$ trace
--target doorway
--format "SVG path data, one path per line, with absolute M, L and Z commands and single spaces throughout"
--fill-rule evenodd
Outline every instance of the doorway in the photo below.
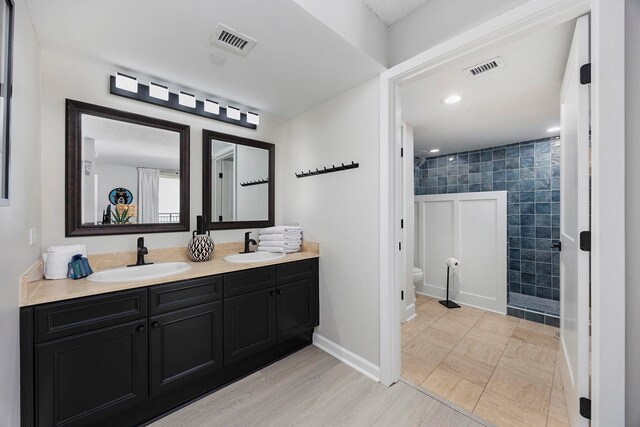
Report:
M 389 203 L 401 194 L 401 186 L 398 180 L 392 178 L 399 169 L 401 147 L 398 124 L 401 118 L 398 100 L 401 85 L 409 83 L 447 62 L 496 42 L 548 28 L 581 15 L 589 10 L 588 4 L 576 1 L 563 3 L 560 7 L 534 2 L 530 2 L 502 16 L 423 53 L 383 74 L 381 81 L 382 108 L 381 115 L 381 250 L 381 301 L 399 301 L 388 305 L 381 303 L 381 381 L 388 385 L 400 377 L 399 358 L 394 349 L 400 347 L 400 283 L 397 273 L 403 266 L 401 251 L 392 249 L 402 237 L 395 225 L 402 217 L 401 203 Z M 607 196 L 597 190 L 599 184 L 621 182 L 624 176 L 619 171 L 599 163 L 597 157 L 613 159 L 598 146 L 598 137 L 602 128 L 608 128 L 616 137 L 617 156 L 624 151 L 621 127 L 615 115 L 601 109 L 603 97 L 614 104 L 618 115 L 624 106 L 611 95 L 622 96 L 619 83 L 601 76 L 594 83 L 593 121 L 594 163 L 594 234 L 601 234 L 605 228 L 614 233 L 617 240 L 594 238 L 594 242 L 599 240 L 600 247 L 594 247 L 594 312 L 599 315 L 594 321 L 594 359 L 593 376 L 595 404 L 605 409 L 604 402 L 619 408 L 625 404 L 618 399 L 615 403 L 603 394 L 602 390 L 619 391 L 624 377 L 624 355 L 601 346 L 605 341 L 620 347 L 620 333 L 615 338 L 598 334 L 598 328 L 605 324 L 624 329 L 624 316 L 613 310 L 613 299 L 598 289 L 602 276 L 597 266 L 620 278 L 613 266 L 622 267 L 624 257 L 616 259 L 602 253 L 604 248 L 619 255 L 625 252 L 620 244 L 623 240 L 623 216 L 619 210 L 615 215 L 601 207 L 602 198 L 619 207 L 623 198 Z M 608 38 L 599 32 L 605 27 L 620 39 L 622 10 L 618 7 L 603 13 L 596 0 L 594 12 L 595 70 L 604 56 L 621 66 L 621 57 L 604 52 L 603 40 Z M 622 382 L 616 384 L 603 376 L 605 366 L 597 353 L 610 360 L 616 360 L 614 376 Z M 599 420 L 620 420 L 620 411 L 602 410 L 596 413 Z M 617 216 L 617 224 L 602 221 Z M 625 292 L 623 286 L 617 286 L 616 291 Z

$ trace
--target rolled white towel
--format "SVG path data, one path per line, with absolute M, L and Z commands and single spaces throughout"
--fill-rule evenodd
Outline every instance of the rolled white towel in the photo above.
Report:
M 287 253 L 285 254 L 298 252 L 300 251 L 300 247 L 287 248 L 279 247 L 260 246 L 256 249 L 259 251 L 278 253 Z
M 290 247 L 300 247 L 301 243 L 300 241 L 260 241 L 259 246 L 266 247 L 281 247 L 285 248 Z
M 48 253 L 66 252 L 70 252 L 77 251 L 77 253 L 81 253 L 86 256 L 86 245 L 81 244 L 78 244 L 74 245 L 70 245 L 52 246 L 46 249 Z
M 275 226 L 266 228 L 259 231 L 259 234 L 281 234 L 289 232 L 297 232 L 301 233 L 303 229 L 299 226 L 294 226 L 278 225 L 280 226 Z
M 86 258 L 87 254 L 86 245 L 69 245 L 67 246 L 53 246 L 47 249 L 47 252 L 43 253 L 42 255 L 44 262 L 44 275 L 46 279 L 62 279 L 67 277 L 68 265 L 74 255 L 80 254 Z
M 302 237 L 301 233 L 284 233 L 280 234 L 263 234 L 259 235 L 259 240 L 262 241 L 300 241 Z

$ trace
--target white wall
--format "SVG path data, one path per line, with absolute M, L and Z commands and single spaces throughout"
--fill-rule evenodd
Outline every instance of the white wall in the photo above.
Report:
M 379 79 L 376 78 L 292 119 L 285 124 L 283 135 L 286 142 L 284 153 L 284 185 L 286 191 L 282 198 L 285 224 L 300 220 L 304 230 L 304 239 L 320 242 L 320 324 L 317 333 L 374 364 L 379 365 L 379 205 Z M 352 161 L 360 162 L 360 167 L 356 169 L 297 179 L 293 172 Z
M 389 56 L 388 66 L 394 66 L 437 44 L 462 33 L 527 1 L 526 0 L 430 0 L 422 6 L 390 26 L 389 44 L 388 48 Z
M 362 0 L 293 0 L 338 34 L 382 65 L 387 67 L 387 52 L 389 28 Z
M 625 39 L 626 47 L 625 57 L 626 65 L 626 144 L 625 148 L 626 198 L 626 350 L 626 426 L 640 426 L 640 406 L 638 402 L 640 391 L 640 290 L 639 284 L 640 272 L 640 224 L 638 220 L 640 213 L 640 171 L 638 167 L 640 160 L 640 120 L 640 82 L 638 78 L 638 70 L 640 66 L 640 0 L 626 0 L 626 35 Z
M 0 299 L 0 340 L 2 347 L 0 358 L 0 426 L 19 426 L 19 327 L 18 316 L 19 294 L 19 276 L 38 259 L 40 250 L 38 240 L 33 247 L 28 245 L 29 228 L 37 228 L 37 236 L 39 241 L 40 217 L 40 119 L 37 108 L 40 94 L 39 75 L 39 45 L 23 0 L 15 0 L 15 27 L 13 75 L 13 93 L 11 117 L 10 190 L 10 207 L 0 207 Z
M 236 154 L 236 219 L 239 221 L 264 220 L 268 218 L 269 187 L 267 183 L 253 186 L 241 186 L 240 184 L 246 182 L 255 181 L 268 178 L 269 170 L 268 151 L 263 149 L 241 145 L 238 144 Z
M 72 99 L 191 125 L 190 165 L 191 171 L 190 193 L 191 229 L 196 229 L 195 217 L 202 213 L 202 128 L 256 139 L 276 144 L 276 222 L 281 222 L 281 213 L 279 200 L 280 188 L 278 172 L 281 168 L 281 154 L 278 150 L 282 123 L 265 116 L 261 116 L 261 124 L 256 131 L 116 96 L 109 94 L 109 74 L 116 70 L 109 65 L 85 60 L 50 51 L 44 49 L 41 56 L 42 94 L 41 110 L 42 126 L 42 185 L 48 189 L 42 195 L 42 205 L 47 207 L 42 219 L 43 247 L 63 244 L 86 243 L 91 254 L 135 249 L 136 235 L 64 238 L 64 220 L 65 110 L 65 98 Z M 189 232 L 179 233 L 161 233 L 145 235 L 146 245 L 151 248 L 186 246 L 191 236 Z M 214 242 L 239 241 L 243 239 L 244 230 L 212 231 Z M 32 102 L 31 108 L 38 102 Z

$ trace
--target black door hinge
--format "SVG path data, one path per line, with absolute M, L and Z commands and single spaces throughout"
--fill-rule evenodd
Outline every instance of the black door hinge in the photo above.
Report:
M 401 300 L 404 300 L 404 291 L 401 291 Z
M 580 232 L 580 249 L 587 252 L 591 251 L 591 232 L 589 231 L 582 231 L 584 232 Z
M 401 252 L 402 249 L 402 245 L 400 241 L 399 243 L 399 249 Z
M 404 227 L 404 221 L 405 220 L 401 219 L 401 229 L 405 228 Z
M 579 400 L 579 411 L 581 416 L 587 419 L 591 419 L 591 401 L 589 398 L 581 397 Z
M 223 173 L 219 173 L 219 178 L 222 179 L 223 177 Z
M 404 155 L 404 150 L 402 146 L 401 148 L 401 157 L 405 156 Z
M 580 68 L 580 83 L 584 85 L 592 83 L 591 82 L 591 63 L 583 64 Z

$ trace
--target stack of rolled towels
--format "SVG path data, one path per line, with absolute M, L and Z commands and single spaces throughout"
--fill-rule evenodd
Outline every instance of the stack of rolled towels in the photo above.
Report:
M 259 242 L 257 250 L 261 251 L 283 253 L 288 253 L 299 252 L 301 248 L 302 238 L 302 228 L 299 226 L 292 226 L 280 225 L 259 230 Z
M 87 257 L 87 250 L 86 245 L 79 244 L 77 245 L 55 246 L 49 247 L 46 252 L 42 254 L 44 262 L 44 275 L 46 279 L 62 279 L 67 277 L 68 269 L 68 265 L 74 255 L 80 254 L 84 257 Z

